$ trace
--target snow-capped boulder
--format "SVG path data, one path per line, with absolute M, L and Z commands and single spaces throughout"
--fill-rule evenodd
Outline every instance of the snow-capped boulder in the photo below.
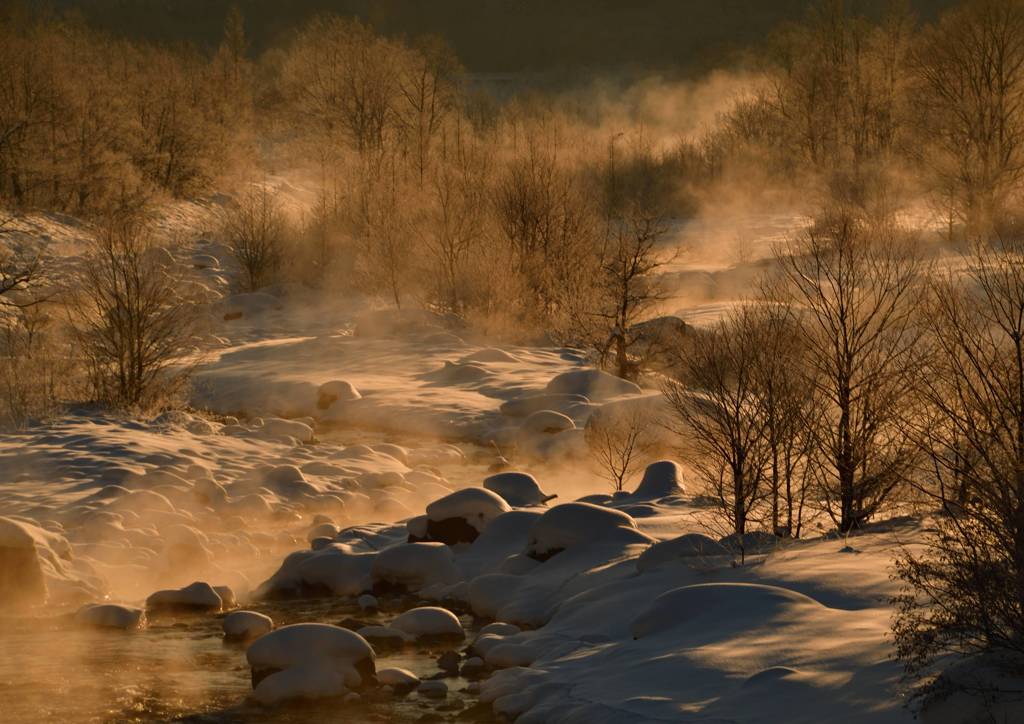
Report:
M 526 417 L 520 428 L 520 435 L 549 435 L 575 429 L 575 422 L 567 415 L 551 410 L 539 410 Z
M 41 557 L 42 552 L 49 549 L 46 531 L 30 524 L 9 518 L 0 518 L 0 605 L 42 604 L 46 599 L 47 589 Z
M 650 464 L 646 468 L 642 480 L 632 495 L 633 499 L 650 500 L 666 497 L 672 495 L 682 495 L 685 491 L 682 481 L 682 471 L 678 463 L 670 460 L 662 460 Z
M 689 533 L 670 540 L 657 542 L 642 553 L 637 560 L 637 569 L 641 572 L 652 570 L 667 563 L 681 559 L 693 559 L 710 556 L 730 555 L 730 551 L 719 542 L 707 536 L 697 533 Z
M 526 554 L 538 560 L 544 560 L 571 546 L 590 543 L 613 537 L 632 542 L 654 542 L 651 538 L 640 532 L 634 520 L 628 515 L 617 510 L 584 503 L 575 502 L 558 505 L 546 511 L 534 524 L 530 532 Z
M 317 550 L 295 552 L 286 557 L 281 566 L 270 578 L 259 586 L 256 593 L 258 598 L 293 598 L 317 596 L 356 596 L 370 589 L 372 585 L 370 571 L 376 554 L 353 551 L 351 547 L 343 544 L 329 544 Z
M 374 556 L 371 568 L 371 575 L 375 585 L 394 586 L 414 591 L 433 584 L 451 584 L 460 580 L 461 576 L 456 566 L 451 548 L 440 542 L 422 542 L 401 544 L 382 550 Z
M 379 684 L 383 686 L 389 686 L 398 692 L 410 691 L 415 688 L 420 684 L 420 678 L 406 669 L 398 668 L 386 668 L 378 670 L 376 677 Z
M 351 383 L 341 380 L 332 380 L 319 386 L 317 393 L 317 408 L 321 410 L 327 410 L 336 402 L 348 402 L 361 399 L 361 395 L 358 391 Z
M 350 689 L 373 683 L 375 676 L 375 654 L 369 643 L 355 632 L 334 625 L 314 623 L 304 623 L 281 627 L 257 639 L 246 651 L 246 658 L 251 669 L 254 689 L 253 698 L 260 703 L 272 704 L 291 699 L 320 698 L 343 695 Z
M 528 473 L 513 471 L 506 471 L 489 476 L 483 480 L 483 487 L 497 494 L 511 506 L 522 507 L 540 505 L 557 496 L 545 494 L 541 489 L 536 479 Z
M 264 635 L 273 630 L 274 626 L 273 620 L 268 616 L 257 612 L 244 610 L 232 612 L 224 618 L 222 624 L 225 640 L 230 641 L 248 641 Z
M 114 604 L 86 604 L 75 613 L 74 620 L 76 624 L 97 628 L 105 628 L 123 630 L 133 630 L 145 626 L 145 613 L 142 609 Z
M 417 607 L 404 612 L 391 622 L 391 627 L 417 638 L 450 637 L 462 639 L 465 633 L 458 618 L 452 612 L 440 607 Z
M 451 545 L 464 542 L 472 542 L 487 526 L 496 517 L 512 509 L 500 496 L 489 490 L 482 488 L 469 487 L 456 491 L 429 504 L 426 509 L 427 519 L 427 536 L 429 540 L 439 541 Z
M 549 381 L 545 389 L 549 393 L 582 395 L 591 400 L 600 400 L 627 394 L 639 394 L 642 390 L 635 384 L 600 370 L 592 369 L 584 369 L 566 372 L 558 375 Z
M 221 611 L 223 602 L 220 596 L 211 585 L 205 582 L 198 581 L 180 589 L 168 589 L 155 592 L 146 599 L 146 610 L 217 611 Z

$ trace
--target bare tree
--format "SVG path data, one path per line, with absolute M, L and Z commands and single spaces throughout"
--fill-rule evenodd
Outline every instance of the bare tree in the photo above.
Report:
M 778 260 L 796 305 L 802 309 L 800 320 L 809 363 L 806 384 L 815 386 L 821 406 L 817 432 L 822 455 L 818 482 L 826 510 L 843 533 L 859 527 L 876 514 L 913 466 L 915 449 L 900 422 L 900 410 L 910 393 L 912 353 L 922 333 L 914 318 L 915 299 L 923 267 L 914 240 L 889 225 L 871 226 L 847 212 L 837 211 L 825 216 L 797 240 L 779 250 Z
M 158 403 L 184 382 L 191 367 L 188 357 L 194 350 L 194 337 L 197 327 L 196 307 L 181 276 L 154 253 L 145 221 L 134 214 L 121 214 L 108 219 L 97 229 L 95 243 L 74 281 L 72 302 L 69 307 L 76 339 L 87 364 L 97 399 L 128 408 L 147 407 Z
M 978 249 L 966 274 L 935 282 L 930 297 L 928 321 L 935 348 L 918 380 L 932 414 L 909 421 L 929 455 L 933 484 L 920 488 L 943 509 L 923 551 L 907 550 L 897 563 L 897 574 L 906 586 L 898 598 L 894 628 L 898 652 L 910 671 L 917 671 L 945 652 L 968 653 L 995 648 L 1024 653 L 1024 247 L 1017 237 L 992 249 Z
M 458 62 L 448 47 L 438 38 L 422 39 L 407 55 L 398 75 L 398 87 L 400 100 L 397 104 L 397 122 L 412 149 L 415 168 L 420 184 L 424 183 L 434 147 L 445 122 L 455 109 L 458 98 L 455 76 L 461 71 Z
M 264 184 L 259 184 L 243 193 L 235 204 L 227 207 L 222 218 L 223 233 L 245 274 L 245 286 L 248 291 L 254 291 L 270 282 L 282 263 L 287 225 L 281 204 L 273 192 Z
M 652 415 L 639 403 L 624 403 L 615 405 L 608 405 L 594 412 L 588 421 L 585 432 L 585 439 L 594 458 L 615 492 L 623 491 L 626 483 L 645 467 L 654 451 L 654 442 L 650 435 L 655 423 Z
M 811 462 L 816 442 L 813 418 L 817 410 L 815 387 L 806 383 L 806 346 L 801 334 L 796 313 L 791 305 L 779 300 L 775 289 L 766 286 L 759 296 L 759 303 L 745 311 L 750 315 L 759 340 L 754 377 L 761 403 L 768 457 L 766 473 L 772 530 L 781 537 L 799 537 L 802 529 L 802 516 L 812 470 Z
M 674 426 L 686 448 L 693 454 L 694 466 L 704 483 L 708 494 L 717 501 L 722 516 L 728 520 L 731 530 L 741 542 L 755 508 L 765 496 L 765 476 L 769 460 L 761 395 L 756 383 L 760 338 L 753 316 L 741 308 L 732 317 L 696 334 L 680 360 L 679 380 L 667 383 L 663 390 L 676 418 Z

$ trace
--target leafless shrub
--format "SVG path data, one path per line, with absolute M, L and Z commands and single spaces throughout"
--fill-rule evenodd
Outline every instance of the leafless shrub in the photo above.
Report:
M 978 250 L 966 275 L 937 281 L 930 296 L 928 322 L 935 348 L 920 376 L 918 385 L 932 414 L 907 420 L 921 445 L 929 454 L 932 485 L 921 487 L 942 510 L 923 550 L 906 550 L 897 562 L 896 574 L 905 586 L 895 601 L 898 610 L 893 624 L 898 653 L 910 672 L 918 672 L 945 652 L 968 653 L 991 649 L 1024 653 L 1024 384 L 1024 247 L 1016 240 Z
M 593 414 L 587 424 L 585 432 L 585 439 L 595 461 L 615 492 L 623 492 L 626 484 L 650 462 L 656 446 L 652 433 L 656 421 L 641 404 L 619 404 L 604 407 Z
M 282 264 L 287 230 L 287 222 L 280 202 L 273 192 L 264 184 L 260 184 L 243 193 L 235 204 L 226 208 L 222 218 L 223 233 L 245 274 L 245 289 L 253 292 L 271 282 Z
M 195 304 L 181 275 L 156 253 L 144 219 L 132 214 L 120 214 L 105 220 L 97 230 L 94 244 L 73 285 L 70 312 L 76 340 L 85 362 L 95 398 L 123 408 L 150 408 L 169 398 L 186 381 L 194 361 L 194 338 L 198 323 Z

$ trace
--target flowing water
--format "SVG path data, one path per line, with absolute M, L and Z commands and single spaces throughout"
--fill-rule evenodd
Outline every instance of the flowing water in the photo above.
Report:
M 0 722 L 142 722 L 165 721 L 216 722 L 395 722 L 468 720 L 463 710 L 477 701 L 467 690 L 469 682 L 461 677 L 446 678 L 450 695 L 443 701 L 424 699 L 415 694 L 384 696 L 367 689 L 362 702 L 348 703 L 338 700 L 266 710 L 245 702 L 252 685 L 243 646 L 223 643 L 219 615 L 176 614 L 153 616 L 145 629 L 132 632 L 85 629 L 72 625 L 67 616 L 50 620 L 9 620 L 0 622 Z M 325 599 L 273 602 L 247 607 L 270 615 L 278 626 L 300 622 L 338 623 L 353 616 L 369 623 L 384 623 L 397 615 L 397 611 L 367 617 L 349 603 Z M 424 680 L 440 673 L 435 658 L 453 646 L 424 647 L 413 645 L 394 652 L 378 651 L 377 668 L 405 667 Z M 463 618 L 464 626 L 471 630 L 472 620 Z

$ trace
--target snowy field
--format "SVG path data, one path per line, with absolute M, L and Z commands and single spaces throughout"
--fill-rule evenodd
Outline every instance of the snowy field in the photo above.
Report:
M 902 545 L 913 545 L 925 521 L 884 521 L 847 540 L 814 533 L 786 545 L 763 533 L 739 541 L 714 537 L 684 467 L 668 459 L 654 464 L 615 496 L 590 464 L 583 435 L 589 418 L 604 405 L 656 394 L 591 369 L 573 349 L 490 346 L 428 315 L 287 302 L 271 294 L 227 295 L 232 269 L 222 247 L 199 242 L 176 254 L 210 295 L 211 332 L 191 385 L 192 413 L 167 413 L 146 422 L 82 411 L 0 438 L 0 720 L 102 721 L 192 719 L 199 721 L 489 721 L 612 724 L 640 722 L 913 722 L 890 639 L 890 560 Z M 765 256 L 753 253 L 739 265 L 676 264 L 669 275 L 742 280 Z M 965 696 L 925 708 L 924 722 L 968 721 L 981 704 Z M 711 293 L 679 311 L 687 321 L 707 322 L 727 310 L 734 297 Z M 190 207 L 171 214 L 167 223 L 202 228 L 204 209 Z M 53 244 L 75 244 L 75 224 L 48 222 Z M 786 221 L 772 217 L 762 250 L 784 232 Z

